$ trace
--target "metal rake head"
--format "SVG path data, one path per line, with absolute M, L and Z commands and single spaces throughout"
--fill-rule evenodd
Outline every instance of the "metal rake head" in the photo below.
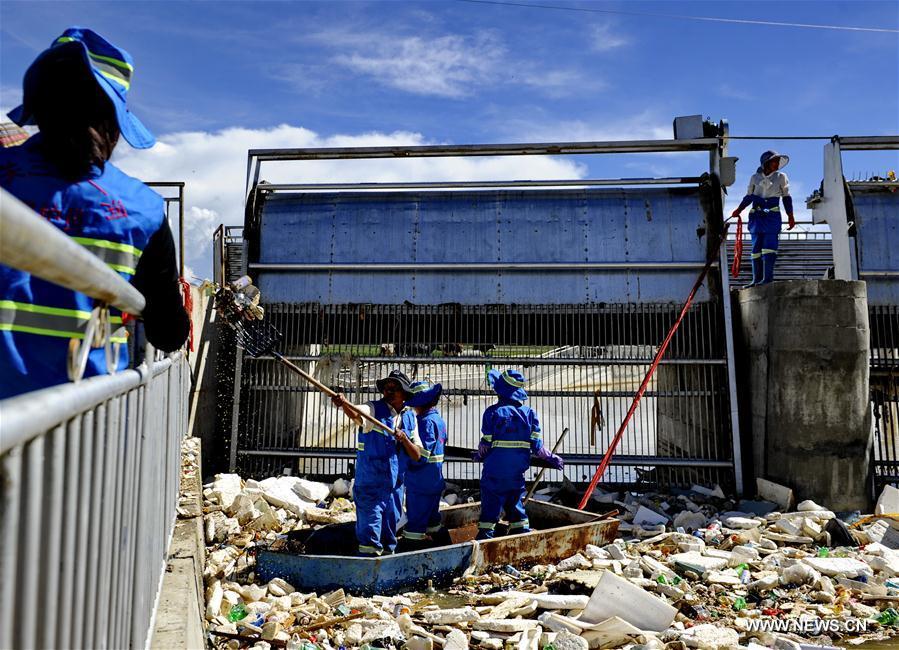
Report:
M 250 356 L 257 357 L 272 352 L 281 339 L 281 334 L 272 324 L 264 320 L 265 311 L 259 303 L 261 294 L 247 275 L 224 286 L 217 286 L 214 296 L 214 303 L 217 313 L 235 332 L 237 345 L 245 350 Z
M 270 322 L 258 320 L 240 320 L 236 321 L 229 321 L 229 324 L 234 331 L 237 345 L 244 349 L 246 353 L 253 357 L 258 357 L 272 352 L 281 340 L 281 334 Z

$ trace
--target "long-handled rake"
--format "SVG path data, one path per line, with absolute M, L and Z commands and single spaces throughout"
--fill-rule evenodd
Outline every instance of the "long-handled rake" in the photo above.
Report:
M 216 310 L 234 332 L 237 345 L 253 358 L 269 355 L 311 384 L 318 390 L 329 397 L 336 397 L 337 393 L 300 368 L 275 349 L 282 340 L 281 334 L 270 321 L 264 320 L 264 313 L 258 305 L 259 294 L 257 289 L 250 283 L 249 278 L 242 278 L 234 283 L 218 289 L 214 296 Z M 397 437 L 398 430 L 386 427 L 383 423 L 371 416 L 354 408 L 349 402 L 344 402 L 345 406 L 378 430 Z

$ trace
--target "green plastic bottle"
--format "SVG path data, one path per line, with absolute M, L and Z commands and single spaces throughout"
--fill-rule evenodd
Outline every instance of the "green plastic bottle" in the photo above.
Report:
M 899 613 L 896 609 L 892 608 L 888 608 L 882 612 L 877 618 L 877 620 L 880 624 L 885 625 L 895 626 L 899 621 Z
M 829 549 L 826 547 L 819 547 L 817 552 L 817 556 L 820 557 L 824 558 L 829 556 Z
M 747 604 L 743 597 L 738 597 L 734 602 L 732 607 L 736 611 L 740 611 L 746 608 Z
M 228 616 L 229 621 L 235 622 L 244 618 L 249 614 L 242 603 L 236 603 L 230 610 Z

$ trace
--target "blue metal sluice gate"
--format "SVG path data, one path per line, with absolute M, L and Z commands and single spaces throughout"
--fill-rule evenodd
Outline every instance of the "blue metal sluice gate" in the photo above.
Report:
M 689 483 L 739 484 L 739 449 L 729 326 L 729 297 L 716 250 L 723 223 L 718 172 L 724 151 L 717 136 L 692 140 L 570 144 L 387 148 L 251 152 L 244 265 L 261 290 L 268 316 L 285 336 L 281 353 L 358 403 L 378 397 L 374 381 L 398 366 L 414 378 L 428 377 L 445 385 L 441 408 L 449 428 L 451 446 L 476 447 L 482 411 L 496 398 L 483 379 L 488 368 L 518 367 L 527 375 L 531 405 L 540 413 L 548 445 L 567 429 L 565 477 L 578 483 L 591 474 L 621 421 L 653 355 L 710 255 L 716 264 L 640 405 L 605 480 L 624 484 Z M 261 161 L 428 156 L 630 152 L 703 151 L 709 156 L 709 168 L 690 178 L 588 180 L 535 182 L 282 185 L 258 182 Z M 347 419 L 332 408 L 329 401 L 270 358 L 249 359 L 238 353 L 231 425 L 231 466 L 250 476 L 290 468 L 297 473 L 327 477 L 346 472 L 352 462 L 356 434 Z M 444 468 L 449 480 L 476 480 L 481 467 L 459 461 Z

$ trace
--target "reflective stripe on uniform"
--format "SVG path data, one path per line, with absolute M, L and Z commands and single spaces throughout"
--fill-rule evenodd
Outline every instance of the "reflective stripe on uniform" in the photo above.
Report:
M 412 540 L 422 540 L 426 538 L 425 533 L 421 533 L 411 532 L 407 530 L 404 530 L 403 535 L 404 538 Z
M 531 440 L 537 440 L 541 438 L 541 432 L 537 431 L 533 431 L 530 436 Z
M 778 250 L 774 249 L 771 249 L 763 248 L 761 254 L 761 255 L 772 254 L 776 254 Z
M 430 458 L 432 453 L 428 450 L 424 448 L 419 446 L 419 450 L 422 457 L 426 458 Z
M 751 259 L 757 259 L 761 258 L 762 253 L 751 253 Z
M 496 522 L 479 522 L 478 527 L 480 529 L 494 529 L 496 525 Z
M 486 435 L 486 434 L 482 436 L 482 441 L 485 442 L 489 443 L 492 442 L 493 435 Z
M 429 457 L 427 462 L 430 463 L 441 463 L 444 461 L 444 457 L 443 453 L 438 455 L 433 455 Z
M 358 548 L 359 553 L 365 554 L 369 554 L 377 556 L 381 556 L 382 550 L 378 548 L 373 546 L 363 545 L 359 545 Z
M 525 527 L 529 528 L 529 519 L 524 519 L 516 522 L 511 522 L 509 525 L 509 530 Z
M 365 444 L 362 442 L 357 442 L 357 443 L 356 447 L 357 451 L 364 451 L 365 447 Z
M 442 524 L 439 524 L 434 526 L 430 526 L 425 530 L 429 533 L 433 533 L 438 532 L 443 528 Z
M 70 238 L 88 249 L 114 270 L 132 275 L 134 275 L 142 251 L 131 245 L 106 240 L 82 237 L 72 237 Z
M 531 445 L 530 441 L 505 441 L 501 440 L 499 441 L 495 441 L 491 444 L 493 448 L 509 448 L 530 449 Z
M 83 339 L 91 316 L 91 311 L 61 308 L 4 300 L 0 300 L 0 331 L 14 331 L 38 335 L 68 338 Z M 111 325 L 122 325 L 121 316 L 111 316 L 109 320 Z M 110 338 L 113 343 L 122 343 L 127 340 L 123 335 Z

